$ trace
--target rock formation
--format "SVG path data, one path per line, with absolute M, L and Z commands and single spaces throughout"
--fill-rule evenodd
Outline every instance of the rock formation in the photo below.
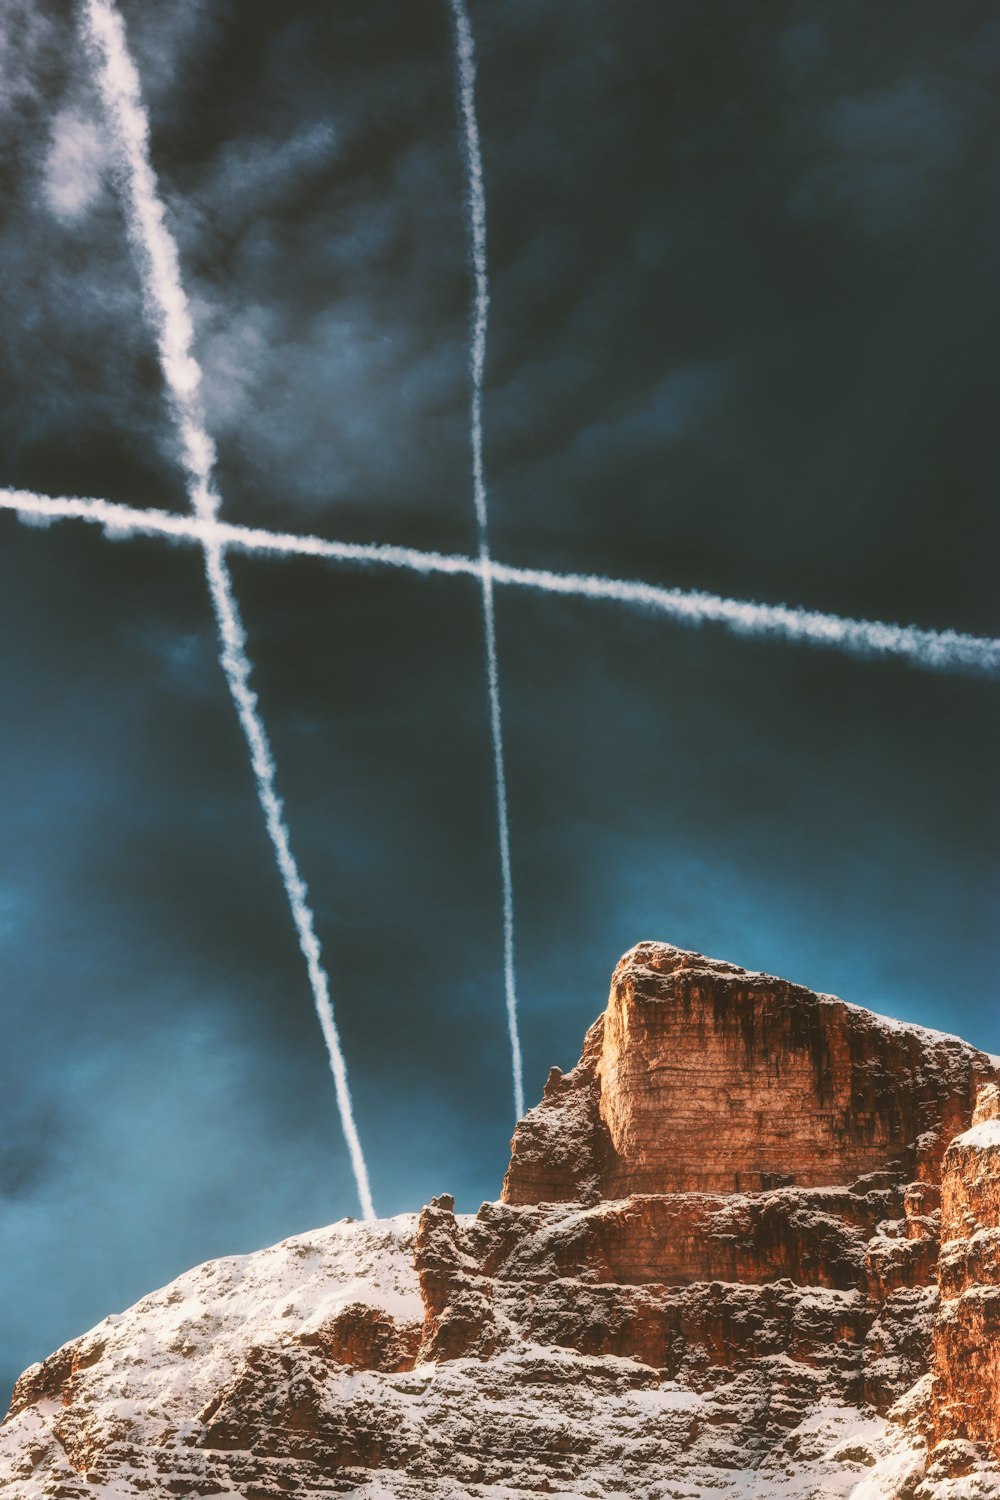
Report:
M 851 1183 L 868 1174 L 890 1171 L 894 1178 L 937 1180 L 946 1141 L 968 1124 L 979 1082 L 994 1076 L 989 1058 L 955 1038 L 882 1019 L 830 996 L 662 944 L 642 943 L 624 957 L 614 972 L 608 1007 L 588 1034 L 580 1064 L 567 1079 L 553 1069 L 542 1104 L 517 1129 L 503 1196 L 511 1204 L 574 1200 L 590 1196 L 617 1199 L 636 1193 L 755 1192 L 793 1183 L 806 1188 Z
M 963 1468 L 969 1455 L 965 1444 L 982 1445 L 1000 1458 L 1000 1088 L 988 1084 L 980 1093 L 970 1129 L 951 1140 L 943 1165 L 939 1275 L 941 1302 L 934 1329 L 933 1434 L 937 1444 L 950 1443 Z
M 518 1124 L 501 1200 L 460 1216 L 446 1195 L 415 1216 L 372 1225 L 342 1224 L 253 1255 L 203 1266 L 24 1373 L 0 1436 L 0 1492 L 21 1500 L 173 1495 L 451 1497 L 545 1494 L 699 1500 L 699 1496 L 943 1500 L 1000 1494 L 1000 1096 L 994 1062 L 960 1040 L 880 1018 L 827 996 L 657 943 L 630 952 L 616 968 L 607 1011 L 588 1032 L 579 1066 L 565 1076 L 553 1069 L 540 1104 Z

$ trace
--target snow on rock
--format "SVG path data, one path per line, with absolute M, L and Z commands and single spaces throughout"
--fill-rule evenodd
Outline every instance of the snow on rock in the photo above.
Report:
M 981 1445 L 1000 1459 L 1000 1090 L 989 1084 L 979 1092 L 972 1127 L 952 1140 L 944 1159 L 942 1185 L 942 1244 L 939 1269 L 941 1301 L 934 1332 L 933 1431 L 938 1443 L 939 1462 L 948 1453 L 952 1469 L 958 1463 L 961 1476 L 966 1456 L 954 1443 Z
M 256 1254 L 208 1262 L 105 1322 L 23 1374 L 15 1387 L 10 1414 L 0 1430 L 0 1490 L 19 1496 L 76 1494 L 82 1474 L 94 1479 L 78 1493 L 100 1495 L 107 1456 L 140 1453 L 150 1444 L 166 1453 L 188 1444 L 207 1408 L 256 1362 L 315 1357 L 394 1368 L 412 1365 L 418 1347 L 423 1308 L 412 1260 L 416 1215 L 371 1224 L 345 1223 L 290 1239 Z M 107 1494 L 132 1494 L 127 1487 Z
M 956 1137 L 952 1143 L 961 1147 L 971 1147 L 979 1149 L 1000 1146 L 1000 1118 L 991 1118 L 975 1124 L 967 1131 Z

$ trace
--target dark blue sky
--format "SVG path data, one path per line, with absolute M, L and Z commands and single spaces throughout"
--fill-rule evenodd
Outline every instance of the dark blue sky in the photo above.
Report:
M 999 22 L 990 4 L 675 4 L 473 0 L 493 279 L 485 410 L 494 551 L 501 560 L 595 571 L 852 614 L 995 634 Z M 216 651 L 198 556 L 147 540 L 113 544 L 79 528 L 30 529 L 0 518 L 0 598 L 7 644 L 0 676 L 0 938 L 4 959 L 0 1111 L 0 1390 L 30 1361 L 202 1258 L 252 1248 L 356 1210 L 318 1028 Z M 641 938 L 663 937 L 1000 1048 L 995 971 L 997 685 L 673 626 L 614 606 L 502 592 L 498 600 L 528 1097 L 537 1098 L 549 1064 L 571 1065 L 620 952 Z M 152 111 L 153 151 L 180 247 L 228 517 L 343 538 L 472 548 L 465 370 L 468 281 L 446 5 L 440 0 L 291 0 L 283 6 L 173 0 L 123 6 Z M 393 1213 L 450 1189 L 465 1209 L 498 1192 L 511 1124 L 495 837 L 478 597 L 472 581 L 384 576 L 311 562 L 233 561 L 294 842 L 316 906 L 378 1210 Z M 183 480 L 108 167 L 102 124 L 66 4 L 1 0 L 4 223 L 0 230 L 0 484 L 184 508 Z

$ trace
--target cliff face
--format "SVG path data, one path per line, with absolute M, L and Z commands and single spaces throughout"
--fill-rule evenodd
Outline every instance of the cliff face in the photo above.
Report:
M 1000 1096 L 991 1059 L 956 1039 L 886 1021 L 826 996 L 662 945 L 642 944 L 618 964 L 606 1013 L 589 1031 L 579 1067 L 564 1077 L 553 1069 L 542 1102 L 517 1126 L 502 1200 L 462 1216 L 444 1196 L 414 1216 L 374 1225 L 342 1224 L 252 1256 L 203 1266 L 25 1372 L 0 1432 L 0 1492 L 22 1500 L 229 1494 L 272 1500 L 283 1494 L 502 1500 L 529 1491 L 560 1495 L 802 1500 L 951 1500 L 1000 1495 L 1000 1323 Z
M 633 1193 L 754 1192 L 792 1183 L 805 1187 L 848 1184 L 867 1174 L 890 1171 L 898 1178 L 937 1181 L 944 1147 L 969 1121 L 978 1085 L 994 1076 L 989 1058 L 957 1039 L 887 1020 L 828 996 L 662 944 L 641 943 L 615 969 L 607 1010 L 587 1036 L 580 1065 L 565 1078 L 553 1069 L 543 1104 L 518 1126 L 503 1196 L 510 1204 L 576 1200 L 589 1195 L 619 1199 Z
M 882 1413 L 929 1374 L 935 1347 L 944 1361 L 946 1340 L 985 1350 L 962 1370 L 967 1384 L 996 1392 L 997 1329 L 983 1284 L 996 1269 L 998 1246 L 984 1244 L 985 1200 L 996 1186 L 972 1187 L 968 1130 L 979 1099 L 997 1096 L 993 1060 L 957 1038 L 890 1021 L 831 997 L 662 944 L 644 943 L 623 957 L 613 976 L 607 1009 L 587 1034 L 580 1063 L 568 1076 L 552 1070 L 541 1102 L 517 1126 L 500 1206 L 489 1209 L 489 1236 L 476 1225 L 457 1234 L 455 1286 L 462 1282 L 458 1256 L 492 1277 L 495 1301 L 544 1266 L 549 1277 L 544 1297 L 513 1298 L 507 1315 L 529 1338 L 642 1360 L 695 1387 L 721 1379 L 722 1371 L 765 1370 L 770 1401 L 801 1414 L 815 1395 L 803 1367 L 845 1401 L 861 1400 Z M 961 1311 L 937 1313 L 943 1160 L 948 1239 L 957 1215 L 978 1226 L 962 1264 L 971 1288 Z M 1000 1457 L 981 1393 L 958 1430 Z M 938 1443 L 949 1429 L 943 1418 L 930 1430 L 923 1412 L 918 1425 Z M 949 1243 L 944 1265 L 956 1265 L 959 1251 Z
M 942 1245 L 939 1270 L 941 1304 L 934 1331 L 933 1430 L 937 1443 L 982 1444 L 1000 1458 L 1000 1090 L 994 1085 L 982 1089 L 971 1128 L 951 1141 L 944 1159 L 942 1190 Z

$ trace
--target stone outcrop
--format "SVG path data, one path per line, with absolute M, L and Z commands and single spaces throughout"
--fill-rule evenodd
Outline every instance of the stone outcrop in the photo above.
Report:
M 773 1326 L 774 1294 L 750 1291 L 789 1282 L 791 1303 L 808 1299 L 815 1350 L 796 1334 L 796 1318 L 785 1320 L 786 1347 L 821 1366 L 835 1347 L 839 1389 L 884 1411 L 930 1367 L 937 1288 L 942 1159 L 951 1140 L 970 1125 L 978 1088 L 996 1078 L 991 1058 L 957 1038 L 899 1023 L 778 979 L 661 944 L 643 943 L 624 956 L 614 972 L 607 1010 L 588 1032 L 578 1067 L 566 1075 L 552 1069 L 541 1103 L 518 1124 L 502 1195 L 526 1235 L 533 1207 L 553 1244 L 555 1274 L 613 1283 L 621 1307 L 636 1299 L 624 1287 L 647 1286 L 644 1318 L 623 1314 L 615 1321 L 615 1351 L 664 1365 L 688 1369 L 701 1360 L 738 1367 L 746 1352 L 762 1348 L 754 1329 Z M 700 1300 L 677 1289 L 716 1283 L 715 1296 L 693 1317 L 689 1308 Z M 819 1288 L 844 1294 L 839 1301 L 815 1295 Z M 568 1317 L 563 1338 L 581 1323 Z
M 663 944 L 640 943 L 615 969 L 607 1010 L 589 1031 L 578 1068 L 565 1077 L 553 1069 L 542 1104 L 518 1126 L 502 1197 L 511 1204 L 624 1198 L 633 1193 L 756 1192 L 793 1183 L 805 1187 L 850 1184 L 863 1175 L 890 1170 L 897 1178 L 936 1181 L 946 1143 L 969 1123 L 978 1085 L 994 1077 L 989 1057 L 956 1038 L 880 1018 L 832 997 Z
M 1000 1096 L 992 1060 L 959 1040 L 887 1020 L 793 985 L 659 944 L 640 944 L 616 968 L 607 1011 L 588 1033 L 577 1069 L 551 1072 L 542 1102 L 517 1126 L 502 1199 L 464 1216 L 444 1194 L 415 1216 L 373 1225 L 346 1223 L 251 1256 L 202 1267 L 25 1373 L 0 1434 L 0 1493 L 18 1500 L 229 1494 L 272 1500 L 282 1495 L 512 1500 L 528 1491 L 564 1496 L 815 1500 L 937 1500 L 1000 1495 L 998 1393 L 1000 1337 Z
M 991 1084 L 981 1091 L 970 1129 L 952 1140 L 945 1155 L 942 1180 L 941 1245 L 939 1272 L 941 1303 L 934 1331 L 933 1428 L 936 1442 L 955 1441 L 981 1445 L 1000 1461 L 1000 1089 Z

